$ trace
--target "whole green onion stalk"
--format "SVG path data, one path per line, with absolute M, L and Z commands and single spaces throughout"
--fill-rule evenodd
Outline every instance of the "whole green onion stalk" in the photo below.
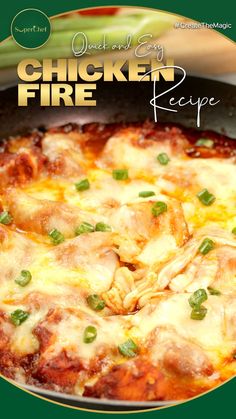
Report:
M 72 15 L 69 17 L 52 18 L 52 33 L 47 43 L 40 48 L 33 50 L 26 50 L 17 45 L 13 39 L 6 40 L 0 46 L 0 68 L 15 66 L 22 60 L 28 58 L 35 58 L 39 60 L 46 58 L 53 59 L 73 57 L 71 43 L 76 32 L 84 32 L 90 44 L 100 44 L 103 40 L 103 36 L 106 35 L 106 42 L 110 51 L 113 44 L 125 44 L 128 34 L 132 34 L 132 41 L 131 46 L 137 45 L 138 39 L 141 35 L 148 34 L 152 34 L 152 40 L 158 37 L 164 32 L 171 27 L 176 20 L 176 17 L 168 14 L 148 12 L 134 14 L 109 16 L 88 16 Z M 80 49 L 82 41 L 78 39 L 78 41 L 75 45 L 76 49 Z M 90 50 L 91 54 L 101 52 L 98 50 Z

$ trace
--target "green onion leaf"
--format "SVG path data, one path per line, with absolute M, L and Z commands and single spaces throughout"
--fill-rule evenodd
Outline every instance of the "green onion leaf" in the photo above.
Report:
M 139 193 L 139 197 L 144 197 L 142 198 L 150 197 L 155 195 L 155 192 L 151 191 L 142 191 L 140 192 Z
M 126 169 L 115 169 L 114 171 L 113 169 L 112 175 L 115 180 L 127 180 L 128 178 L 128 170 Z
M 98 311 L 103 310 L 106 304 L 104 300 L 103 300 L 96 294 L 92 294 L 87 297 L 87 302 L 90 308 L 96 311 Z
M 200 138 L 195 144 L 195 145 L 200 147 L 202 146 L 208 148 L 213 148 L 214 144 L 214 141 L 210 139 Z
M 164 153 L 160 153 L 157 157 L 157 159 L 161 165 L 167 165 L 170 160 L 170 159 L 167 154 L 163 152 Z
M 191 313 L 191 319 L 196 320 L 203 320 L 205 317 L 207 313 L 207 308 L 203 306 L 199 306 L 201 307 L 197 307 L 193 308 L 192 312 Z
M 29 316 L 29 313 L 24 311 L 20 309 L 18 309 L 11 313 L 10 317 L 11 321 L 15 326 L 19 326 L 20 325 L 25 321 L 26 321 Z
M 212 250 L 214 249 L 215 245 L 214 241 L 208 238 L 205 238 L 201 244 L 198 250 L 199 250 L 199 251 L 202 255 L 206 255 L 208 253 Z
M 120 353 L 124 356 L 130 358 L 136 356 L 138 349 L 138 347 L 132 339 L 128 339 L 127 341 L 122 344 L 121 343 L 118 347 Z
M 112 231 L 112 229 L 109 225 L 102 222 L 98 222 L 100 223 L 97 223 L 95 227 L 95 231 L 108 232 Z
M 84 222 L 80 224 L 80 226 L 75 229 L 75 234 L 76 236 L 87 233 L 94 232 L 94 226 L 89 223 L 85 222 Z
M 204 189 L 198 193 L 197 196 L 201 203 L 207 206 L 211 205 L 215 200 L 216 199 L 214 195 L 210 193 L 207 189 Z
M 213 295 L 220 296 L 221 294 L 221 292 L 220 291 L 209 286 L 210 287 L 207 287 L 208 290 L 211 295 Z
M 82 191 L 86 190 L 90 188 L 90 184 L 88 179 L 84 179 L 79 182 L 75 183 L 75 187 L 77 191 Z
M 21 273 L 20 277 L 18 277 L 15 281 L 17 284 L 23 287 L 24 287 L 31 281 L 32 277 L 32 276 L 30 272 L 31 271 L 26 270 L 22 270 Z
M 154 217 L 156 217 L 163 213 L 167 211 L 167 205 L 166 203 L 161 201 L 158 201 L 152 206 L 152 210 L 151 210 Z
M 59 231 L 56 229 L 54 229 L 49 232 L 49 236 L 53 244 L 56 245 L 60 244 L 65 241 L 64 235 Z
M 232 230 L 232 234 L 236 235 L 236 228 L 235 226 Z
M 207 300 L 208 298 L 207 291 L 206 293 L 205 289 L 198 289 L 192 294 L 188 301 L 189 301 L 189 305 L 193 308 L 199 308 L 203 302 Z
M 84 343 L 89 344 L 87 343 L 91 343 L 96 339 L 97 335 L 97 329 L 93 326 L 91 325 L 85 328 L 87 329 L 84 330 L 83 339 Z
M 10 224 L 11 223 L 13 219 L 11 215 L 6 211 L 4 211 L 0 213 L 0 223 L 6 225 Z

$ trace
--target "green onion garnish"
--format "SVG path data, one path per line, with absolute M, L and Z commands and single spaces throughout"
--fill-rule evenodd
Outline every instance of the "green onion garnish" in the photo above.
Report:
M 4 211 L 0 213 L 0 223 L 6 225 L 10 224 L 11 223 L 13 219 L 11 215 L 8 213 L 10 212 Z
M 199 250 L 199 251 L 202 255 L 206 255 L 208 253 L 212 250 L 214 249 L 215 245 L 214 241 L 208 238 L 205 238 L 201 244 L 198 250 Z
M 31 281 L 32 277 L 31 273 L 29 272 L 31 271 L 26 270 L 22 270 L 20 275 L 15 281 L 17 284 L 23 287 L 24 287 Z
M 208 309 L 203 306 L 202 307 L 202 303 L 208 299 L 208 297 L 207 292 L 203 289 L 198 289 L 200 290 L 196 290 L 191 296 L 188 301 L 190 306 L 192 307 L 191 315 L 191 319 L 196 320 L 201 320 L 206 316 L 207 310 Z
M 214 141 L 210 139 L 209 139 L 202 138 L 198 140 L 195 144 L 195 145 L 200 147 L 202 146 L 208 148 L 213 148 L 214 144 Z
M 207 287 L 208 290 L 211 295 L 216 295 L 217 296 L 221 295 L 221 292 L 220 291 L 209 286 L 210 287 Z
M 56 229 L 54 229 L 49 232 L 49 236 L 53 244 L 56 245 L 60 244 L 65 241 L 64 235 L 59 231 Z
M 164 153 L 160 153 L 157 157 L 157 159 L 161 165 L 167 165 L 170 160 L 170 159 L 167 154 L 163 152 Z
M 201 203 L 207 206 L 211 205 L 215 200 L 216 199 L 214 195 L 210 193 L 207 189 L 204 189 L 198 193 L 197 196 Z
M 75 183 L 75 187 L 77 191 L 82 191 L 86 190 L 90 188 L 90 184 L 88 179 L 84 179 L 79 182 Z
M 166 203 L 161 201 L 158 201 L 152 206 L 152 210 L 151 210 L 154 217 L 156 217 L 163 213 L 167 211 L 167 205 Z
M 103 300 L 96 294 L 92 294 L 87 297 L 87 302 L 90 308 L 96 311 L 98 311 L 103 310 L 106 304 L 104 300 Z
M 236 228 L 235 226 L 232 230 L 232 234 L 236 235 Z
M 80 224 L 80 226 L 75 229 L 75 234 L 76 236 L 87 233 L 94 232 L 94 226 L 89 223 L 85 222 L 84 222 Z
M 199 308 L 202 303 L 208 299 L 208 296 L 206 291 L 204 290 L 206 289 L 198 289 L 192 294 L 188 301 L 189 301 L 189 305 L 193 308 Z
M 115 169 L 114 171 L 113 169 L 112 175 L 115 180 L 127 180 L 128 178 L 128 170 L 126 169 Z
M 203 320 L 205 317 L 207 313 L 207 308 L 203 306 L 201 306 L 199 307 L 193 308 L 192 312 L 191 313 L 191 319 L 196 320 Z
M 15 326 L 19 326 L 20 325 L 25 321 L 26 321 L 29 316 L 29 313 L 24 311 L 20 309 L 18 309 L 11 313 L 10 317 L 11 321 Z
M 150 197 L 155 195 L 155 192 L 151 191 L 142 191 L 140 192 L 139 193 L 139 197 L 144 197 L 142 198 Z
M 83 339 L 84 343 L 89 344 L 87 343 L 91 343 L 96 339 L 97 335 L 97 329 L 93 326 L 89 325 L 91 326 L 86 327 L 85 331 L 84 329 Z
M 138 347 L 132 339 L 128 339 L 127 341 L 122 344 L 121 343 L 118 347 L 119 351 L 123 356 L 131 358 L 132 357 L 136 356 L 138 349 Z
M 112 231 L 111 227 L 109 225 L 102 222 L 98 222 L 100 223 L 97 223 L 95 227 L 95 231 L 108 232 Z

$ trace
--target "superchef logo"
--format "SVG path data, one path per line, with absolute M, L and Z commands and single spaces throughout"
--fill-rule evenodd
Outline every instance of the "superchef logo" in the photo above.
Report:
M 14 27 L 14 31 L 17 32 L 23 33 L 26 34 L 34 32 L 47 32 L 47 28 L 46 26 L 42 27 L 39 27 L 38 25 L 34 25 L 30 27 L 28 27 L 20 28 L 16 26 Z
M 40 47 L 44 45 L 48 40 L 50 36 L 51 32 L 51 26 L 49 18 L 45 14 L 45 13 L 37 9 L 25 9 L 20 12 L 16 15 L 12 21 L 11 28 L 11 33 L 14 40 L 17 44 L 23 48 L 28 49 L 35 49 Z

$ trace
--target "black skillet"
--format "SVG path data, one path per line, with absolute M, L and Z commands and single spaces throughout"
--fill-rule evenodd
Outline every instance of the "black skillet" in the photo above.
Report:
M 153 107 L 149 104 L 153 94 L 153 82 L 98 82 L 95 97 L 97 101 L 97 106 L 80 108 L 72 107 L 40 107 L 38 97 L 30 107 L 17 107 L 17 87 L 13 87 L 0 92 L 0 139 L 19 134 L 24 134 L 35 128 L 44 128 L 61 125 L 71 122 L 81 124 L 92 122 L 110 123 L 117 122 L 129 122 L 142 121 L 148 118 L 154 120 Z M 208 106 L 204 107 L 201 113 L 201 123 L 200 130 L 210 130 L 236 139 L 236 86 L 211 80 L 194 77 L 187 77 L 185 81 L 178 87 L 158 100 L 158 105 L 168 107 L 168 102 L 171 97 L 179 98 L 183 96 L 187 98 L 191 96 L 195 99 L 199 97 L 213 97 L 221 101 L 214 107 Z M 63 404 L 91 410 L 108 411 L 134 411 L 172 404 L 174 402 L 137 402 L 104 400 L 72 396 L 28 386 L 24 387 L 30 391 L 49 399 Z M 176 123 L 188 128 L 196 128 L 196 106 L 186 106 L 181 108 L 176 106 L 177 113 L 158 110 L 158 121 Z M 174 83 L 161 81 L 157 83 L 157 94 L 168 89 Z
M 97 101 L 97 107 L 39 107 L 39 98 L 32 99 L 29 107 L 17 107 L 17 87 L 13 87 L 0 92 L 0 139 L 17 134 L 23 134 L 35 128 L 56 126 L 72 122 L 82 124 L 92 122 L 110 123 L 115 122 L 131 122 L 154 118 L 153 108 L 150 104 L 153 94 L 153 82 L 107 82 L 99 81 L 94 96 Z M 191 96 L 195 99 L 199 97 L 212 97 L 221 101 L 215 106 L 205 106 L 201 112 L 201 130 L 210 130 L 227 135 L 232 138 L 236 138 L 236 86 L 211 80 L 192 77 L 187 77 L 182 84 L 167 94 L 158 99 L 158 105 L 168 107 L 168 102 L 171 97 L 179 98 L 183 96 L 187 98 Z M 186 127 L 196 127 L 196 106 L 186 106 L 182 107 L 176 106 L 178 113 L 158 110 L 158 121 L 163 122 L 171 122 L 180 124 Z M 157 81 L 157 95 L 177 83 L 178 76 L 174 82 Z

